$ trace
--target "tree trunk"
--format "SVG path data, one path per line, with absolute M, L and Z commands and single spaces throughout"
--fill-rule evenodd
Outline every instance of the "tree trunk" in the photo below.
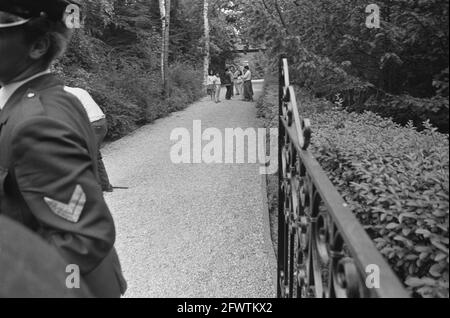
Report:
M 170 0 L 159 0 L 159 4 L 162 24 L 162 29 L 161 33 L 162 37 L 161 48 L 161 75 L 163 91 L 163 95 L 167 96 L 169 83 L 168 82 L 168 60 L 169 40 L 169 36 L 170 28 L 169 30 L 170 18 Z
M 204 28 L 205 44 L 204 65 L 204 84 L 206 88 L 207 79 L 209 71 L 210 49 L 210 31 L 208 14 L 209 8 L 209 0 L 204 0 Z
M 170 87 L 169 81 L 168 68 L 169 54 L 170 32 L 170 18 L 171 4 L 171 0 L 165 0 L 165 26 L 164 33 L 165 31 L 164 40 L 164 71 L 165 75 L 164 82 L 164 94 L 167 96 L 169 93 L 169 85 Z

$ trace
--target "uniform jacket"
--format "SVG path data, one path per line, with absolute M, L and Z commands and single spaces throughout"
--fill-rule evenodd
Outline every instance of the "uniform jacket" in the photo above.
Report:
M 0 215 L 0 298 L 88 298 L 92 297 L 87 290 L 87 284 L 80 280 L 79 288 L 68 289 L 66 285 L 66 280 L 67 272 L 60 270 L 65 268 L 65 261 L 58 252 L 39 237 L 20 224 Z M 41 261 L 45 258 L 45 262 Z
M 52 75 L 47 74 L 27 82 L 14 93 L 0 112 L 0 213 L 24 225 L 55 247 L 67 262 L 79 266 L 81 274 L 94 295 L 100 297 L 111 297 L 118 296 L 126 290 L 126 284 L 123 278 L 118 257 L 114 248 L 115 236 L 114 222 L 105 201 L 98 181 L 97 162 L 97 149 L 94 135 L 85 110 L 76 97 L 64 91 L 62 82 Z

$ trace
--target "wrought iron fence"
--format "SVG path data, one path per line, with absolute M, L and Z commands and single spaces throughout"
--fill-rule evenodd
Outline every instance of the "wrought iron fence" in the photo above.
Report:
M 308 150 L 312 134 L 309 120 L 300 116 L 293 86 L 290 83 L 287 57 L 281 57 L 279 67 L 279 161 L 280 165 L 279 174 L 278 249 L 278 284 L 277 289 L 278 297 L 290 298 L 295 297 L 304 298 L 365 297 L 409 297 L 408 293 L 377 249 L 363 228 L 318 163 Z

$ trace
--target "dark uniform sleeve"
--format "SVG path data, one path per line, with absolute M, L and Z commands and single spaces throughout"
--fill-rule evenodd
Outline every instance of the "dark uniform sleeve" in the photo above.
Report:
M 41 231 L 40 235 L 57 248 L 62 255 L 69 263 L 78 265 L 82 274 L 90 272 L 99 264 L 112 248 L 115 240 L 115 231 L 112 217 L 103 197 L 102 191 L 94 173 L 92 160 L 87 150 L 86 142 L 80 135 L 63 122 L 46 117 L 42 116 L 32 118 L 21 124 L 14 130 L 12 148 L 14 171 L 20 191 L 29 208 L 40 224 Z

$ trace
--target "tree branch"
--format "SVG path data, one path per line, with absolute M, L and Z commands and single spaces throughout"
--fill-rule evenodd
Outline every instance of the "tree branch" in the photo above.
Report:
M 273 20 L 277 22 L 278 25 L 278 22 L 276 18 L 271 11 L 271 10 L 266 3 L 265 0 L 261 0 L 264 7 L 267 13 L 272 19 Z
M 288 35 L 290 35 L 290 33 L 285 20 L 281 11 L 281 9 L 279 5 L 278 0 L 274 0 L 274 4 L 277 12 L 279 16 L 281 23 L 285 30 Z

